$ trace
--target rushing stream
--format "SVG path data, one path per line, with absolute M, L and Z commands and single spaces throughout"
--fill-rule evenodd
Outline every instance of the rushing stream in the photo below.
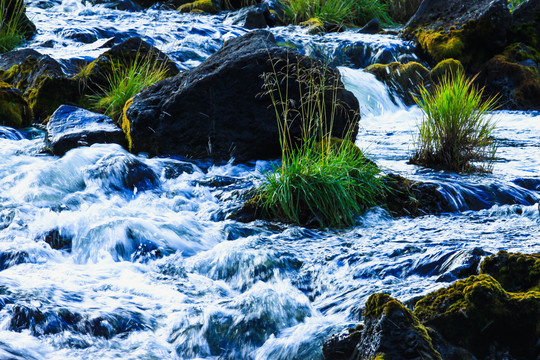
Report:
M 504 249 L 529 253 L 540 251 L 539 209 L 540 191 L 540 113 L 497 111 L 498 158 L 490 175 L 460 175 L 434 171 L 407 164 L 421 110 L 400 104 L 376 78 L 360 70 L 370 63 L 395 60 L 401 56 L 412 57 L 410 45 L 390 36 L 366 35 L 350 32 L 314 37 L 295 27 L 272 29 L 278 40 L 293 45 L 305 53 L 326 58 L 340 66 L 347 88 L 355 93 L 361 104 L 362 118 L 357 142 L 384 171 L 398 173 L 413 179 L 436 183 L 455 206 L 455 213 L 414 218 L 392 218 L 385 210 L 376 208 L 359 218 L 357 227 L 347 230 L 315 230 L 258 221 L 246 225 L 226 218 L 241 205 L 241 192 L 263 181 L 262 173 L 276 164 L 268 162 L 217 165 L 166 158 L 148 158 L 130 154 L 117 145 L 98 145 L 74 149 L 61 158 L 40 154 L 45 134 L 39 130 L 18 131 L 0 127 L 0 359 L 268 359 L 297 360 L 321 359 L 321 342 L 329 335 L 358 322 L 365 299 L 373 292 L 383 291 L 405 301 L 452 282 L 459 271 L 475 265 L 481 255 Z M 197 16 L 152 9 L 141 12 L 120 11 L 69 0 L 29 0 L 28 13 L 40 32 L 27 46 L 60 60 L 79 59 L 92 60 L 105 50 L 102 46 L 113 37 L 117 43 L 131 36 L 140 36 L 165 52 L 184 70 L 195 66 L 221 47 L 226 39 L 247 33 L 243 28 L 227 24 L 226 15 Z

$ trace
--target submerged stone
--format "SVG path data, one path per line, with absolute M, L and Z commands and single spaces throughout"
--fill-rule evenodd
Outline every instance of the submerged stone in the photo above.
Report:
M 71 106 L 63 105 L 56 110 L 47 123 L 47 136 L 45 140 L 45 145 L 50 149 L 53 154 L 61 156 L 71 149 L 82 146 L 88 146 L 98 143 L 114 143 L 124 145 L 126 141 L 122 130 L 116 126 L 110 118 L 104 115 L 95 113 L 81 108 Z

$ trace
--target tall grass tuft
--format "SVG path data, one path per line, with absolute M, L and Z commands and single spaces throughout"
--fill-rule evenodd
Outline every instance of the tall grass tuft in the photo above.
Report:
M 386 5 L 378 0 L 280 0 L 283 6 L 284 16 L 285 20 L 290 23 L 297 24 L 308 20 L 312 18 L 316 18 L 324 22 L 340 24 L 350 24 L 363 25 L 372 19 L 377 18 L 384 23 L 392 23 L 388 15 L 386 9 Z
M 292 101 L 288 97 L 288 88 L 291 78 L 290 74 L 278 74 L 274 66 L 274 73 L 265 76 L 265 86 L 274 106 L 280 133 L 280 141 L 282 152 L 281 166 L 266 174 L 265 181 L 258 191 L 262 207 L 267 216 L 299 224 L 317 222 L 319 226 L 344 227 L 354 225 L 356 216 L 379 202 L 382 189 L 382 182 L 378 176 L 379 168 L 367 159 L 351 140 L 351 131 L 346 135 L 344 140 L 332 138 L 332 129 L 335 115 L 341 105 L 336 98 L 338 79 L 328 80 L 326 70 L 319 71 L 316 66 L 309 69 L 286 66 L 295 72 L 298 89 L 308 89 L 301 96 L 297 112 L 289 107 Z M 290 129 L 291 118 L 300 118 L 302 130 L 301 141 L 297 142 L 292 137 Z M 281 88 L 280 84 L 285 84 L 285 89 Z M 332 94 L 331 99 L 327 99 L 328 94 Z M 332 109 L 326 109 L 329 103 Z
M 87 99 L 93 109 L 103 113 L 112 118 L 114 121 L 119 122 L 121 117 L 123 108 L 126 102 L 136 94 L 154 83 L 167 77 L 168 70 L 165 64 L 156 58 L 149 57 L 137 56 L 132 62 L 125 64 L 118 62 L 112 62 L 112 71 L 107 77 L 107 86 L 103 88 L 97 94 L 89 95 Z
M 475 78 L 468 79 L 461 71 L 456 73 L 448 73 L 431 92 L 423 86 L 419 89 L 419 96 L 413 98 L 423 112 L 423 118 L 418 127 L 419 132 L 417 141 L 416 152 L 410 160 L 411 163 L 436 168 L 441 168 L 457 172 L 484 171 L 491 172 L 497 146 L 492 136 L 495 125 L 491 118 L 490 114 L 496 107 L 496 98 L 483 99 L 483 88 L 479 89 L 473 85 Z
M 22 29 L 25 13 L 25 6 L 18 0 L 0 0 L 0 53 L 11 51 L 21 44 L 25 39 L 24 33 Z

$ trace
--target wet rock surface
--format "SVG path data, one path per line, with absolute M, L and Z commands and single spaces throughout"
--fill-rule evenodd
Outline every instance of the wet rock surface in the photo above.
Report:
M 45 144 L 53 154 L 61 156 L 71 149 L 81 146 L 89 146 L 96 143 L 114 143 L 124 145 L 126 141 L 122 130 L 116 126 L 110 118 L 104 115 L 91 112 L 81 108 L 63 105 L 56 110 L 47 123 L 47 131 L 48 133 Z
M 146 152 L 152 155 L 179 155 L 196 158 L 209 158 L 217 160 L 228 160 L 231 156 L 240 162 L 251 160 L 278 158 L 281 154 L 276 116 L 270 96 L 264 94 L 264 74 L 280 77 L 293 68 L 308 69 L 314 67 L 325 73 L 326 81 L 338 81 L 339 75 L 333 68 L 325 68 L 323 64 L 314 59 L 302 56 L 288 49 L 277 46 L 271 34 L 265 31 L 255 31 L 247 35 L 227 42 L 223 48 L 195 69 L 187 71 L 174 78 L 164 80 L 137 95 L 126 109 L 123 125 L 129 139 L 132 152 Z M 339 103 L 344 104 L 336 111 L 332 134 L 341 138 L 350 127 L 355 137 L 357 126 L 358 102 L 352 93 L 342 88 L 339 81 L 335 95 Z M 288 83 L 289 102 L 299 104 L 299 87 L 293 76 Z M 300 138 L 301 126 L 300 121 L 294 121 L 290 126 L 291 139 Z M 327 98 L 332 98 L 330 90 Z M 326 111 L 332 110 L 329 104 Z

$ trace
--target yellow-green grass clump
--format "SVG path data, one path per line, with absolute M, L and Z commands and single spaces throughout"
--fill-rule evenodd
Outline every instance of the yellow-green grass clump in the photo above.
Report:
M 165 64 L 156 59 L 141 57 L 137 57 L 130 64 L 124 65 L 114 61 L 111 63 L 112 69 L 111 73 L 107 77 L 107 85 L 101 88 L 101 92 L 88 96 L 87 99 L 93 109 L 103 113 L 112 118 L 115 122 L 120 123 L 123 110 L 127 101 L 133 97 L 133 96 L 147 87 L 167 77 L 168 70 Z
M 386 11 L 386 5 L 378 0 L 280 0 L 283 6 L 284 16 L 284 20 L 288 23 L 299 24 L 313 18 L 316 18 L 323 22 L 338 24 L 348 24 L 363 25 L 375 17 L 383 23 L 388 24 L 392 22 Z
M 326 69 L 318 72 L 314 69 L 287 69 L 298 72 L 298 86 L 307 90 L 300 99 L 298 110 L 291 110 L 287 90 L 280 87 L 282 75 L 286 78 L 291 74 L 268 74 L 265 78 L 265 87 L 274 105 L 279 130 L 282 153 L 281 166 L 267 173 L 263 184 L 258 190 L 257 200 L 260 204 L 265 217 L 300 224 L 316 224 L 322 227 L 345 227 L 354 225 L 357 216 L 372 206 L 377 205 L 382 197 L 382 181 L 378 175 L 380 171 L 376 165 L 364 157 L 363 153 L 350 141 L 351 133 L 343 135 L 345 140 L 332 138 L 332 132 L 334 119 L 341 106 L 336 99 L 339 79 L 328 79 Z M 291 119 L 299 119 L 301 126 L 301 139 L 293 139 L 289 128 Z M 349 123 L 354 124 L 354 119 Z
M 0 53 L 11 51 L 20 45 L 25 39 L 25 35 L 22 28 L 25 15 L 25 8 L 23 4 L 16 0 L 2 0 L 0 3 Z
M 424 86 L 420 87 L 418 96 L 414 96 L 415 101 L 423 112 L 423 117 L 418 127 L 419 132 L 416 142 L 416 150 L 409 162 L 414 164 L 459 172 L 482 171 L 491 171 L 497 147 L 495 141 L 492 136 L 495 125 L 490 116 L 495 107 L 496 98 L 483 99 L 483 89 L 476 88 L 473 84 L 474 78 L 469 79 L 461 72 L 446 74 L 430 91 Z

